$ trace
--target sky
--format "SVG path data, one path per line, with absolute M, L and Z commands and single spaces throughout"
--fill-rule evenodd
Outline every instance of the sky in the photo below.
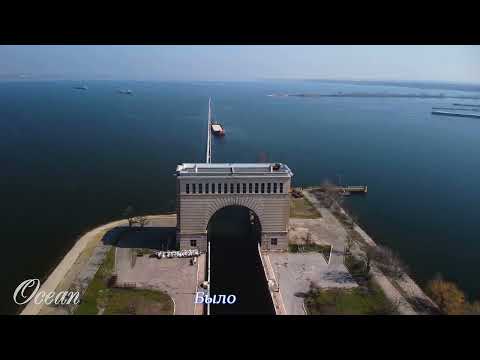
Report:
M 84 80 L 105 79 L 128 80 L 197 81 L 247 81 L 265 79 L 319 79 L 447 81 L 480 84 L 480 46 L 439 45 L 391 45 L 370 45 L 308 46 L 302 45 L 276 46 L 251 45 L 247 46 L 201 45 L 183 45 L 173 46 L 153 45 L 149 46 L 67 45 L 50 46 L 34 45 L 11 46 L 0 45 L 0 79 L 61 79 Z

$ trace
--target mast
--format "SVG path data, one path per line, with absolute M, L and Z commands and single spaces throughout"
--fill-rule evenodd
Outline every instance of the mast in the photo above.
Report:
M 211 98 L 209 98 L 208 120 L 207 135 L 207 140 L 206 159 L 206 163 L 211 163 L 211 118 L 212 114 L 211 109 Z

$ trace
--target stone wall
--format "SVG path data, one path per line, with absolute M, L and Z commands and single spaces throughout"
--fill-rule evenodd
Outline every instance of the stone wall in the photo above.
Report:
M 230 206 L 242 206 L 247 208 L 254 212 L 258 218 L 261 226 L 262 236 L 262 249 L 279 250 L 287 249 L 288 245 L 287 234 L 287 229 L 289 217 L 289 200 L 288 187 L 286 187 L 285 193 L 279 194 L 186 194 L 177 194 L 177 200 L 178 208 L 177 241 L 182 249 L 197 248 L 202 251 L 206 251 L 207 241 L 207 232 L 209 221 L 216 212 L 225 207 Z M 277 239 L 277 244 L 272 246 L 271 242 L 272 237 Z M 191 246 L 190 240 L 196 240 L 196 247 Z

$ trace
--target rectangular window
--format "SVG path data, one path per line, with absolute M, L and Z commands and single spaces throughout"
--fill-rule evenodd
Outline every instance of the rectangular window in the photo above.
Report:
M 267 183 L 267 193 L 271 193 L 271 183 Z
M 186 193 L 189 194 L 190 192 L 190 184 L 186 184 Z
M 252 189 L 253 185 L 252 183 L 249 183 L 248 188 L 249 188 L 248 192 L 251 193 L 252 193 Z
M 234 191 L 234 184 L 232 184 L 234 183 L 230 184 L 230 193 L 232 193 L 233 195 Z
M 276 247 L 277 243 L 277 238 L 271 238 L 271 245 L 275 245 Z
M 215 193 L 216 189 L 215 191 L 216 187 L 216 184 L 214 183 L 212 183 L 212 193 Z
M 259 184 L 257 183 L 255 183 L 255 193 L 258 193 L 259 191 Z
M 197 245 L 196 240 L 190 240 L 190 246 L 192 247 L 196 247 Z
M 265 191 L 265 184 L 263 183 L 261 183 L 261 193 L 264 193 Z
M 196 184 L 192 184 L 192 193 L 195 194 L 196 192 Z
M 247 186 L 246 183 L 243 183 L 242 190 L 243 193 L 246 193 Z
M 218 184 L 218 193 L 222 193 L 222 185 L 220 184 Z
M 199 193 L 202 194 L 203 192 L 203 184 L 199 184 Z
M 206 183 L 205 186 L 205 193 L 208 194 L 209 192 L 209 183 Z
M 283 193 L 283 183 L 278 184 L 280 185 L 279 192 L 282 193 Z
M 240 193 L 240 183 L 238 183 L 237 186 L 237 193 Z
M 225 183 L 224 186 L 224 193 L 228 193 L 228 184 Z
M 277 183 L 274 183 L 273 186 L 273 193 L 277 193 Z

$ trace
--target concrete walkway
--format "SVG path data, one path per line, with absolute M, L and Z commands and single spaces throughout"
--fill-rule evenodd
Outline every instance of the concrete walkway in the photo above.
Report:
M 199 292 L 205 292 L 205 289 L 202 288 L 201 285 L 205 280 L 206 282 L 206 273 L 207 267 L 206 269 L 207 255 L 203 254 L 197 258 L 197 276 L 196 285 L 197 283 L 196 291 Z M 206 313 L 205 310 L 205 306 L 202 304 L 195 304 L 194 313 L 194 315 L 203 315 Z
M 438 307 L 423 291 L 408 274 L 404 273 L 401 278 L 396 281 L 397 285 L 406 296 L 402 295 L 398 289 L 394 287 L 391 281 L 377 268 L 371 267 L 376 280 L 390 299 L 398 304 L 400 313 L 405 314 L 415 314 L 426 315 L 438 311 Z M 378 246 L 360 227 L 356 225 L 354 229 L 364 240 L 368 244 L 371 246 Z M 419 304 L 414 308 L 411 303 L 412 302 Z
M 261 259 L 265 274 L 267 282 L 267 284 L 273 283 L 272 287 L 269 286 L 269 291 L 271 296 L 275 311 L 276 315 L 288 315 L 289 313 L 286 309 L 282 294 L 280 290 L 279 280 L 275 273 L 274 269 L 271 262 L 268 252 L 262 251 L 259 248 L 259 255 Z

